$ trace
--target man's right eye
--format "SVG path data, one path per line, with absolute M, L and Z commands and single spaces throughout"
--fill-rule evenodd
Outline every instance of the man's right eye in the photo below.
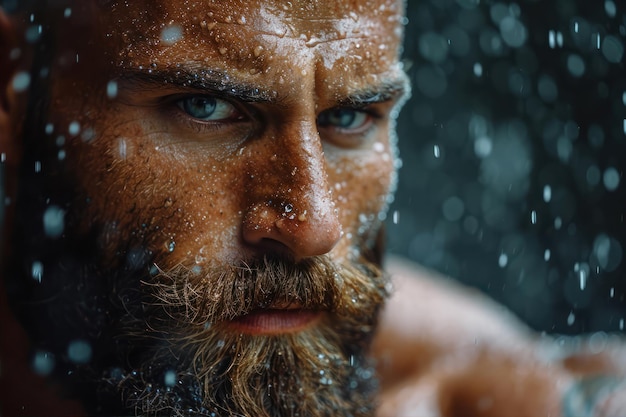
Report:
M 240 114 L 237 110 L 234 105 L 225 100 L 210 96 L 191 96 L 180 99 L 176 102 L 177 106 L 187 114 L 193 118 L 201 121 L 212 122 L 226 121 L 241 118 Z

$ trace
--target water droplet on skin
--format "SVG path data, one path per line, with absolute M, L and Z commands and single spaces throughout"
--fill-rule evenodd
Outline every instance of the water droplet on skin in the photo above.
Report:
M 228 49 L 225 47 L 220 47 L 218 50 L 221 55 L 223 55 L 227 53 Z
M 506 267 L 506 266 L 508 263 L 508 256 L 504 253 L 502 253 L 499 257 L 498 261 L 498 265 L 502 268 Z
M 167 247 L 168 252 L 172 253 L 175 249 L 176 244 L 174 240 L 170 240 L 172 241 L 168 242 Z
M 183 35 L 183 30 L 181 26 L 176 25 L 172 25 L 164 28 L 161 32 L 160 38 L 163 43 L 167 45 L 172 45 L 182 39 Z
M 122 160 L 126 160 L 127 154 L 127 146 L 126 142 L 124 138 L 120 138 L 118 141 L 118 149 L 119 155 Z
M 81 136 L 81 138 L 84 142 L 88 142 L 95 138 L 95 131 L 91 128 L 84 128 L 82 132 L 80 136 Z
M 286 204 L 284 208 L 284 211 L 287 213 L 291 213 L 289 212 L 293 211 L 293 207 L 294 208 L 292 204 Z

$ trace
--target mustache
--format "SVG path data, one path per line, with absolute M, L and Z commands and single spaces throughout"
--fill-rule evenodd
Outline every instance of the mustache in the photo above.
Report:
M 310 310 L 324 310 L 339 316 L 353 316 L 362 310 L 362 303 L 382 303 L 389 292 L 390 284 L 380 268 L 364 259 L 339 263 L 333 261 L 327 256 L 312 257 L 296 263 L 286 260 L 267 256 L 247 263 L 203 267 L 178 265 L 166 271 L 157 268 L 157 272 L 150 281 L 140 282 L 150 295 L 143 308 L 155 308 L 166 311 L 170 319 L 183 320 L 186 324 L 208 326 L 240 317 L 258 309 L 279 308 L 296 308 Z M 372 299 L 372 292 L 378 295 Z

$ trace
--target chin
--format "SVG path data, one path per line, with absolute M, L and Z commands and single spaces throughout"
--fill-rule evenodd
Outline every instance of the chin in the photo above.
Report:
M 329 316 L 327 320 L 303 331 L 279 335 L 243 335 L 217 329 L 161 346 L 143 360 L 141 366 L 130 371 L 114 368 L 103 374 L 100 392 L 107 393 L 109 397 L 122 399 L 116 410 L 101 408 L 95 411 L 104 414 L 138 412 L 143 415 L 278 416 L 372 416 L 377 385 L 373 368 L 364 357 L 368 334 L 344 336 L 342 327 L 331 323 L 339 318 Z
M 149 258 L 142 266 L 103 268 L 76 258 L 56 259 L 45 265 L 46 278 L 30 296 L 24 320 L 37 352 L 47 352 L 57 360 L 49 377 L 62 386 L 68 397 L 79 399 L 91 415 L 180 415 L 277 417 L 282 416 L 371 416 L 374 412 L 377 383 L 372 365 L 365 356 L 375 330 L 379 313 L 388 294 L 387 278 L 379 268 L 365 259 L 338 263 L 323 255 L 297 263 L 269 257 L 228 267 L 220 266 L 202 268 L 179 266 L 165 271 L 151 266 Z M 258 317 L 269 311 L 283 310 L 289 312 L 297 306 L 298 311 L 315 312 L 310 319 L 291 327 L 280 321 L 268 332 Z M 91 349 L 89 358 L 78 361 L 66 355 L 68 344 L 77 339 L 87 341 Z

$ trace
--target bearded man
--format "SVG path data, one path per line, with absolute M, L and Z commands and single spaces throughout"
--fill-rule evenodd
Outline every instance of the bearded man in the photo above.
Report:
M 601 359 L 590 365 L 565 367 L 558 353 L 540 347 L 513 320 L 497 317 L 500 311 L 441 284 L 403 278 L 416 271 L 397 273 L 397 296 L 391 301 L 373 342 L 383 303 L 393 286 L 382 269 L 382 223 L 396 179 L 394 120 L 407 93 L 407 81 L 399 59 L 403 19 L 403 3 L 394 0 L 316 1 L 93 1 L 16 8 L 11 19 L 2 14 L 0 143 L 10 203 L 5 214 L 2 364 L 2 405 L 4 414 L 45 415 L 361 416 L 384 415 L 556 415 L 578 379 L 570 370 L 620 374 L 620 349 L 602 351 Z M 459 331 L 430 319 L 410 322 L 427 311 L 434 312 L 466 303 Z M 515 390 L 502 390 L 500 382 L 507 376 Z

